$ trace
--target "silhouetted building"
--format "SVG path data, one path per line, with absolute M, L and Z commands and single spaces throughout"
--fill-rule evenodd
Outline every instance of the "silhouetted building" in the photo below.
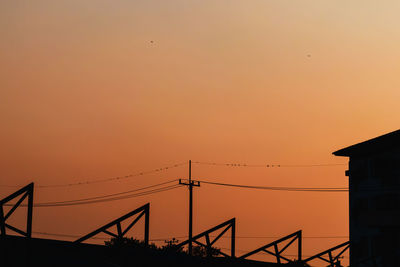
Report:
M 349 212 L 350 230 L 350 266 L 354 267 L 363 266 L 400 266 L 400 173 L 400 129 L 382 136 L 336 151 L 333 154 L 337 156 L 346 156 L 350 158 L 349 163 L 349 168 L 346 174 L 349 178 Z

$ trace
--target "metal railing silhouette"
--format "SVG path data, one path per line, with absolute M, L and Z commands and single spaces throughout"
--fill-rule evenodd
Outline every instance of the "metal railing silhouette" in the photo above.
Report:
M 263 252 L 271 255 L 276 257 L 276 261 L 280 264 L 284 260 L 288 262 L 294 262 L 294 260 L 292 260 L 282 255 L 285 250 L 292 244 L 297 240 L 298 250 L 298 256 L 297 261 L 301 261 L 302 257 L 302 231 L 300 230 L 296 232 L 279 239 L 261 247 L 253 251 L 249 252 L 245 254 L 238 258 L 244 259 L 260 252 Z M 290 240 L 283 248 L 279 249 L 279 244 L 286 241 Z M 272 252 L 267 248 L 271 248 L 272 247 L 274 248 L 274 252 Z
M 148 203 L 143 206 L 136 209 L 107 224 L 88 234 L 74 241 L 74 243 L 80 243 L 89 239 L 100 233 L 104 233 L 116 238 L 123 238 L 128 231 L 138 222 L 141 217 L 145 216 L 144 242 L 145 242 L 146 247 L 149 243 L 149 222 L 150 204 Z M 122 229 L 121 222 L 126 220 L 132 217 L 137 214 L 139 214 L 123 231 Z M 117 234 L 116 234 L 107 230 L 112 227 L 116 225 Z
M 324 251 L 308 258 L 303 260 L 304 264 L 311 261 L 317 259 L 327 262 L 329 267 L 341 266 L 339 262 L 340 257 L 345 251 L 349 249 L 350 245 L 350 241 L 348 241 L 341 244 Z M 332 252 L 341 249 L 342 249 L 336 256 L 335 255 L 334 257 Z M 326 258 L 322 257 L 325 255 L 329 256 Z
M 305 265 L 314 260 L 321 260 L 329 264 L 329 267 L 340 266 L 340 259 L 343 254 L 349 250 L 350 245 L 349 241 L 343 243 L 305 259 L 302 259 L 302 231 L 300 230 L 291 234 L 274 241 L 241 256 L 237 259 L 244 259 L 261 252 L 266 253 L 275 257 L 278 264 L 297 262 Z M 0 200 L 0 237 L 5 237 L 8 229 L 30 239 L 32 236 L 33 199 L 34 187 L 34 183 L 31 183 L 4 198 Z M 206 249 L 207 256 L 212 256 L 213 253 L 230 258 L 235 258 L 236 226 L 236 219 L 232 218 L 193 237 L 176 245 L 177 249 L 186 245 L 192 242 Z M 75 244 L 81 243 L 95 236 L 100 233 L 104 233 L 112 237 L 119 239 L 123 239 L 131 228 L 144 216 L 144 245 L 149 246 L 149 225 L 150 203 L 148 203 L 118 218 L 73 242 Z M 20 229 L 7 223 L 7 221 L 19 206 L 27 207 L 27 211 L 26 232 Z M 225 253 L 217 249 L 214 249 L 213 245 L 230 230 L 231 236 L 230 253 Z M 296 242 L 297 244 L 297 259 L 291 259 L 283 255 L 286 250 Z M 126 222 L 132 219 L 124 230 L 122 227 L 122 222 Z M 4 206 L 11 207 L 6 213 Z M 15 205 L 9 202 L 16 199 Z M 220 230 L 219 234 L 209 235 Z M 27 199 L 27 205 L 22 203 Z M 200 242 L 203 237 L 206 242 Z M 116 227 L 113 231 L 109 229 Z M 337 250 L 339 252 L 334 255 Z
M 1 200 L 0 201 L 0 231 L 2 237 L 6 236 L 6 228 L 28 238 L 31 238 L 32 234 L 32 227 L 33 205 L 33 201 L 34 183 L 31 183 L 17 191 Z M 7 220 L 21 204 L 27 197 L 28 199 L 27 210 L 27 214 L 26 231 L 21 230 L 16 227 L 11 225 L 6 222 Z M 20 195 L 20 199 L 16 203 L 12 205 L 8 204 L 8 205 L 13 207 L 5 214 L 4 210 L 4 206 L 9 202 L 19 197 Z
M 219 251 L 217 253 L 227 257 L 235 258 L 235 234 L 236 228 L 235 224 L 236 220 L 237 219 L 233 218 L 220 224 L 212 228 L 192 237 L 192 242 L 196 243 L 198 245 L 206 248 L 208 256 L 209 255 L 211 254 L 212 247 L 216 241 L 218 241 L 230 228 L 231 232 L 231 255 L 229 255 L 223 252 Z M 210 235 L 209 234 L 218 230 L 224 228 L 222 232 L 216 236 L 213 240 L 210 239 Z M 187 240 L 185 241 L 180 243 L 176 245 L 178 248 L 188 244 L 191 241 Z M 206 241 L 206 244 L 202 243 L 198 240 L 204 237 Z

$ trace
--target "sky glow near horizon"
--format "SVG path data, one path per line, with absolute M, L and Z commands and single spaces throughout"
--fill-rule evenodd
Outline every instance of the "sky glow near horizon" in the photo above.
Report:
M 340 148 L 399 129 L 400 100 L 400 3 L 396 1 L 230 1 L 88 1 L 4 1 L 0 3 L 0 100 L 1 184 L 23 184 L 34 180 L 38 184 L 66 183 L 128 174 L 189 160 L 257 164 L 298 164 L 347 163 L 347 159 L 334 157 L 331 153 Z M 347 194 L 271 192 L 218 188 L 205 185 L 195 190 L 195 233 L 204 230 L 232 217 L 238 217 L 238 235 L 282 236 L 303 228 L 305 236 L 348 235 Z M 150 200 L 152 204 L 151 236 L 185 236 L 187 219 L 187 193 L 184 188 L 155 195 L 105 204 L 35 211 L 34 229 L 41 231 L 82 234 Z M 194 165 L 193 177 L 210 177 L 221 182 L 272 186 L 347 187 L 346 166 L 305 168 L 231 168 Z M 53 201 L 112 193 L 176 178 L 187 178 L 187 169 L 183 167 L 164 173 L 154 174 L 119 182 L 64 189 L 36 189 L 35 201 Z M 340 241 L 323 239 L 304 241 L 306 255 L 335 245 Z M 263 244 L 264 240 L 238 240 L 238 249 L 249 250 Z M 1 197 L 12 189 L 0 188 Z

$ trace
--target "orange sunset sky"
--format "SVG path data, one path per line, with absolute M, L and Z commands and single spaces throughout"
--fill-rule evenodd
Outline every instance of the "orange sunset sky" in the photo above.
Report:
M 24 185 L 32 181 L 38 186 L 90 181 L 151 170 L 190 160 L 203 162 L 292 165 L 343 164 L 324 167 L 229 167 L 192 164 L 193 178 L 229 183 L 271 186 L 326 187 L 347 187 L 347 159 L 334 157 L 331 153 L 340 148 L 398 129 L 400 109 L 400 2 L 395 0 L 376 1 L 264 0 L 241 1 L 231 0 L 160 0 L 10 1 L 0 2 L 0 185 L 0 198 L 16 190 L 8 185 Z M 198 233 L 232 217 L 237 217 L 237 236 L 283 236 L 301 229 L 305 237 L 348 236 L 348 193 L 289 192 L 239 189 L 202 184 L 194 193 L 194 232 Z M 179 188 L 158 194 L 111 202 L 69 207 L 35 208 L 33 231 L 77 235 L 82 235 L 147 202 L 151 202 L 150 239 L 187 236 L 187 188 Z M 188 178 L 188 165 L 164 171 L 116 181 L 69 187 L 35 189 L 35 202 L 60 201 L 115 193 L 179 178 Z M 304 240 L 304 255 L 310 255 L 345 241 L 346 238 L 310 238 Z M 237 240 L 238 255 L 272 241 L 267 238 L 243 238 Z M 13 219 L 16 224 L 23 225 L 23 212 Z M 229 247 L 226 239 L 219 246 Z M 141 227 L 133 235 L 142 235 Z

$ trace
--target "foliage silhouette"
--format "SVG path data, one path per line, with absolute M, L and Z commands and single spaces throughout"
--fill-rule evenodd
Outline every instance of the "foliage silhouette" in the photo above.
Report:
M 203 246 L 199 246 L 195 245 L 192 249 L 192 254 L 193 256 L 204 257 L 215 257 L 219 255 L 220 253 L 220 249 L 213 247 L 212 247 L 209 249 Z
M 177 247 L 176 244 L 178 240 L 174 238 L 170 240 L 165 241 L 166 245 L 159 247 L 152 243 L 147 246 L 143 241 L 130 237 L 130 238 L 125 237 L 121 238 L 113 238 L 108 241 L 104 242 L 106 246 L 115 250 L 124 249 L 149 250 L 157 252 L 165 253 L 178 254 L 187 254 L 187 250 L 183 250 L 183 247 Z M 199 257 L 217 257 L 220 253 L 220 249 L 214 247 L 208 248 L 203 246 L 193 245 L 192 256 Z

